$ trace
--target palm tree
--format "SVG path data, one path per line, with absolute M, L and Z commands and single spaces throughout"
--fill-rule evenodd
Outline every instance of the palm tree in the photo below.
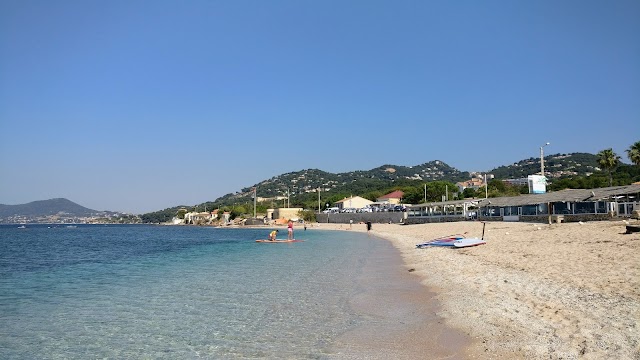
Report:
M 598 163 L 600 167 L 608 171 L 609 177 L 609 186 L 612 186 L 612 171 L 619 165 L 620 161 L 620 156 L 613 152 L 611 148 L 600 151 L 597 155 L 598 159 Z
M 637 141 L 626 150 L 628 157 L 633 164 L 640 166 L 640 141 Z

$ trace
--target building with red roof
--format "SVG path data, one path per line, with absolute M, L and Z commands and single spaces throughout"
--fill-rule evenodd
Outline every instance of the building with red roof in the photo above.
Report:
M 401 190 L 397 190 L 390 193 L 377 198 L 376 199 L 377 202 L 387 202 L 391 204 L 400 204 L 403 196 L 404 196 L 404 192 L 400 191 Z

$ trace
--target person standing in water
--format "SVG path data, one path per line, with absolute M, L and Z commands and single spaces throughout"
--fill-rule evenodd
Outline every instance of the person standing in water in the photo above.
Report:
M 290 219 L 288 222 L 288 240 L 293 240 L 294 238 L 293 227 L 293 223 Z

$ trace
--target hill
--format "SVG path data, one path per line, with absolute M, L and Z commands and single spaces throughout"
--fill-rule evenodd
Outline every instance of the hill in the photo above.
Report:
M 323 197 L 333 194 L 362 194 L 374 191 L 384 191 L 391 187 L 435 181 L 446 181 L 455 182 L 469 179 L 470 174 L 456 169 L 441 161 L 436 160 L 414 166 L 383 165 L 370 170 L 345 172 L 336 174 L 316 169 L 308 169 L 279 175 L 242 189 L 235 193 L 227 194 L 213 201 L 198 205 L 199 211 L 221 207 L 252 203 L 253 188 L 257 188 L 258 200 L 291 198 L 291 204 L 302 203 L 309 199 L 315 199 L 318 188 L 323 193 Z M 182 206 L 178 206 L 141 215 L 143 222 L 162 222 L 170 220 Z
M 461 171 L 439 160 L 436 160 L 414 166 L 383 165 L 373 169 L 364 171 L 355 171 L 335 174 L 315 169 L 310 169 L 282 174 L 249 187 L 243 188 L 238 192 L 225 195 L 215 200 L 216 204 L 229 205 L 247 198 L 256 186 L 259 198 L 294 197 L 316 192 L 318 188 L 324 193 L 332 192 L 337 193 L 363 194 L 367 192 L 379 190 L 383 191 L 392 187 L 411 184 L 417 182 L 446 181 L 454 183 L 471 179 L 471 174 L 466 171 Z M 545 174 L 549 179 L 577 176 L 588 176 L 600 170 L 597 166 L 597 159 L 596 155 L 585 153 L 574 153 L 570 154 L 553 154 L 545 157 Z M 489 171 L 497 179 L 506 179 L 521 178 L 540 172 L 540 158 L 529 158 L 510 165 L 502 166 Z
M 545 156 L 545 176 L 550 179 L 574 176 L 588 176 L 600 170 L 598 166 L 596 155 L 587 153 L 572 153 L 570 154 L 557 154 Z M 488 172 L 498 179 L 513 179 L 526 177 L 540 172 L 540 158 L 529 158 L 510 165 L 501 166 Z
M 370 170 L 362 171 L 355 171 L 335 174 L 315 169 L 310 169 L 279 175 L 249 187 L 241 189 L 239 193 L 226 195 L 216 200 L 218 202 L 243 196 L 251 192 L 253 187 L 258 187 L 258 197 L 296 196 L 311 193 L 315 193 L 319 189 L 323 192 L 347 192 L 360 193 L 373 190 L 380 190 L 392 186 L 396 183 L 406 181 L 430 181 L 443 180 L 455 182 L 469 179 L 469 173 L 460 171 L 439 160 L 435 160 L 424 164 L 413 166 L 384 165 Z
M 227 194 L 215 200 L 200 204 L 196 207 L 196 211 L 210 210 L 216 208 L 235 209 L 240 212 L 252 213 L 253 205 L 253 188 L 257 188 L 258 207 L 281 206 L 283 200 L 289 197 L 291 206 L 313 208 L 317 207 L 319 188 L 322 196 L 322 204 L 331 203 L 349 195 L 367 196 L 373 199 L 375 194 L 380 195 L 393 189 L 406 188 L 422 194 L 424 183 L 441 182 L 439 190 L 432 186 L 434 193 L 426 194 L 438 200 L 445 189 L 445 183 L 449 182 L 449 192 L 458 191 L 453 183 L 471 179 L 472 173 L 458 170 L 439 160 L 415 166 L 383 165 L 373 169 L 364 171 L 354 171 L 336 174 L 316 169 L 309 169 L 282 174 L 241 189 L 234 193 Z M 608 186 L 608 180 L 605 173 L 598 167 L 596 155 L 587 153 L 573 153 L 569 154 L 554 154 L 545 156 L 545 174 L 550 180 L 549 190 L 558 190 L 569 187 L 576 188 L 588 188 Z M 540 158 L 529 158 L 509 165 L 501 166 L 487 172 L 499 180 L 523 178 L 540 172 Z M 637 167 L 621 164 L 614 174 L 614 185 L 628 184 L 640 178 Z M 170 220 L 181 207 L 194 210 L 192 206 L 177 206 L 139 216 L 143 222 L 162 222 Z
M 105 211 L 97 211 L 82 206 L 67 199 L 61 198 L 55 198 L 55 199 L 35 201 L 29 203 L 16 205 L 8 205 L 0 204 L 0 222 L 16 222 L 16 220 L 25 221 L 32 221 L 39 219 L 51 217 L 68 218 L 81 218 L 95 216 L 103 216 L 116 213 Z

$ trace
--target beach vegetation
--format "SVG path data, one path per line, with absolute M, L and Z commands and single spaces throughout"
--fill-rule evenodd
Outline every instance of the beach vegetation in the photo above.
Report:
M 488 182 L 486 192 L 489 198 L 498 197 L 512 196 L 516 196 L 528 193 L 528 185 L 519 185 L 509 184 L 497 179 L 494 179 Z M 484 197 L 485 189 L 480 187 L 476 192 L 476 197 Z
M 424 196 L 424 190 L 423 188 L 413 187 L 407 187 L 401 191 L 404 191 L 403 200 L 404 203 L 413 204 L 417 204 L 421 203 L 425 201 Z
M 621 157 L 614 152 L 611 148 L 600 151 L 597 155 L 598 159 L 598 164 L 602 169 L 606 170 L 609 176 L 609 186 L 613 186 L 613 181 L 612 172 L 620 163 Z
M 469 188 L 465 188 L 461 194 L 462 194 L 463 199 L 468 198 L 474 198 L 478 196 L 478 192 L 480 189 L 477 190 L 470 187 Z M 484 188 L 481 189 L 484 190 Z
M 634 164 L 638 166 L 640 166 L 640 141 L 638 141 L 633 144 L 626 150 L 629 160 Z
M 311 210 L 303 210 L 298 212 L 298 216 L 306 222 L 316 222 L 316 215 L 315 211 Z
M 147 213 L 140 215 L 141 221 L 144 223 L 164 223 L 168 222 L 177 215 L 180 209 L 186 207 L 181 205 L 182 206 L 178 206 L 161 210 L 155 212 Z
M 248 214 L 248 211 L 246 207 L 242 205 L 237 205 L 233 207 L 232 207 L 230 211 L 231 215 L 231 219 L 236 219 L 234 218 L 239 217 L 245 214 Z
M 599 172 L 586 176 L 566 177 L 568 178 L 554 179 L 547 187 L 547 191 L 556 191 L 569 188 L 572 189 L 589 189 L 600 188 L 610 186 L 621 186 L 630 184 L 635 182 L 640 181 L 640 167 L 626 164 L 620 164 L 617 168 L 612 171 L 612 181 L 610 182 L 608 174 L 604 172 Z
M 453 182 L 447 181 L 433 181 L 426 184 L 426 194 L 427 202 L 433 202 L 442 201 L 443 196 L 447 199 L 453 200 L 453 193 L 457 192 L 458 188 Z M 420 185 L 420 190 L 424 193 L 424 187 Z

